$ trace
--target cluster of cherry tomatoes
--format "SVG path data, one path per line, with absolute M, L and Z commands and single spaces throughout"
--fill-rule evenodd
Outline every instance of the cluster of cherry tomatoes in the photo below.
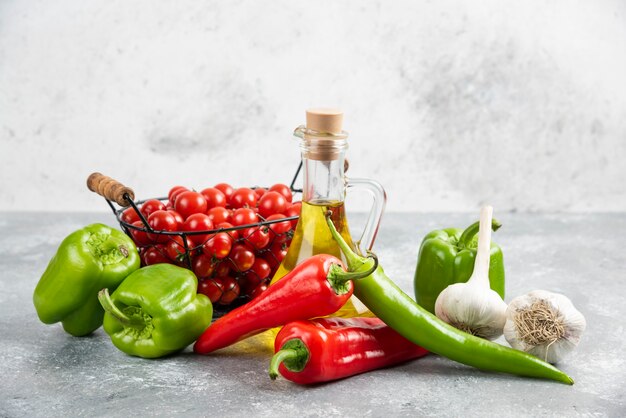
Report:
M 140 207 L 140 211 L 154 232 L 149 231 L 133 208 L 129 208 L 122 212 L 121 220 L 132 227 L 128 229 L 140 252 L 143 265 L 170 263 L 192 269 L 199 280 L 198 292 L 207 295 L 214 304 L 229 305 L 240 296 L 254 298 L 264 291 L 286 254 L 298 219 L 285 219 L 299 216 L 302 202 L 292 202 L 293 196 L 289 187 L 283 184 L 276 184 L 269 188 L 235 188 L 225 183 L 221 183 L 198 192 L 179 185 L 170 189 L 167 201 L 153 199 L 145 201 Z

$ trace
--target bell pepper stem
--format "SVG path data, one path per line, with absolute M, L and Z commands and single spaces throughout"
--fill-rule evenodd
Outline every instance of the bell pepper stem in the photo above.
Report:
M 123 313 L 114 303 L 111 298 L 107 288 L 104 288 L 98 292 L 98 299 L 100 303 L 105 311 L 113 316 L 121 323 L 130 327 L 143 328 L 146 326 L 146 322 L 137 317 L 130 317 Z
M 459 239 L 458 245 L 462 248 L 467 248 L 474 237 L 479 231 L 480 224 L 479 220 L 465 229 Z M 491 228 L 494 232 L 498 230 L 502 225 L 501 223 L 494 218 L 491 223 Z
M 272 380 L 274 380 L 278 377 L 279 373 L 279 366 L 283 361 L 288 360 L 295 359 L 299 356 L 298 352 L 294 349 L 282 349 L 275 353 L 271 360 L 269 368 L 269 375 Z
M 293 338 L 284 343 L 279 351 L 275 353 L 270 362 L 269 375 L 272 380 L 275 380 L 279 373 L 279 365 L 283 362 L 288 371 L 295 372 L 300 372 L 305 368 L 310 356 L 309 350 L 304 342 L 299 338 Z

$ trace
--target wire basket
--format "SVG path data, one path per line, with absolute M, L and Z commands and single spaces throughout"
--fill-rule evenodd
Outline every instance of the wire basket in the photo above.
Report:
M 232 241 L 231 246 L 242 245 L 254 254 L 255 259 L 260 257 L 272 268 L 266 277 L 261 277 L 251 268 L 243 271 L 239 270 L 238 263 L 229 255 L 219 259 L 212 259 L 214 266 L 210 274 L 204 277 L 198 277 L 200 285 L 214 286 L 215 296 L 222 292 L 218 299 L 210 296 L 214 305 L 214 316 L 219 317 L 238 306 L 243 305 L 252 298 L 252 288 L 262 291 L 268 284 L 285 255 L 299 216 L 288 216 L 280 219 L 268 220 L 257 214 L 259 222 L 231 227 L 197 231 L 162 231 L 153 229 L 140 208 L 148 200 L 157 200 L 164 203 L 168 201 L 167 197 L 140 200 L 136 200 L 132 189 L 111 178 L 98 173 L 93 173 L 88 178 L 87 185 L 90 190 L 104 197 L 120 225 L 121 229 L 135 241 L 142 256 L 142 265 L 146 265 L 145 256 L 147 251 L 161 251 L 164 247 L 157 248 L 159 244 L 179 248 L 175 260 L 161 252 L 162 262 L 169 262 L 196 272 L 194 261 L 198 259 L 205 244 L 218 235 L 224 233 L 228 235 Z M 269 242 L 258 249 L 251 241 L 252 237 L 258 231 L 269 235 Z M 224 276 L 218 277 L 220 266 L 228 268 L 232 281 L 227 279 L 229 288 L 217 284 Z M 294 198 L 303 191 L 294 187 L 302 167 L 301 161 L 289 186 Z M 124 211 L 133 210 L 141 222 L 140 225 L 130 223 L 123 219 Z M 139 244 L 135 238 L 138 233 L 150 234 L 154 242 Z M 290 229 L 277 234 L 271 225 L 290 222 Z M 261 187 L 249 187 L 255 191 Z M 227 298 L 223 297 L 227 292 L 231 292 Z M 283 231 L 287 227 L 283 224 Z

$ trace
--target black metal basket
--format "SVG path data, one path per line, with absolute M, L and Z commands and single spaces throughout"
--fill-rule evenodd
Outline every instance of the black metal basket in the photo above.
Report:
M 145 202 L 153 199 L 135 200 L 133 190 L 114 180 L 99 173 L 92 173 L 87 182 L 89 189 L 103 196 L 116 217 L 122 230 L 132 238 L 132 230 L 148 233 L 157 236 L 166 236 L 170 241 L 177 237 L 181 237 L 185 252 L 181 252 L 177 262 L 171 263 L 193 270 L 192 260 L 194 256 L 204 244 L 208 240 L 219 233 L 228 233 L 235 243 L 247 242 L 251 234 L 259 228 L 267 228 L 274 223 L 298 221 L 298 215 L 274 220 L 267 220 L 258 215 L 261 221 L 257 223 L 202 231 L 159 231 L 152 228 L 141 211 L 140 206 Z M 272 273 L 267 279 L 262 279 L 269 281 L 280 262 L 270 250 L 271 246 L 281 237 L 286 244 L 293 234 L 293 227 L 287 232 L 278 235 L 271 229 L 270 243 L 263 249 L 258 250 L 257 255 L 266 254 L 271 254 L 275 261 Z M 238 296 L 233 302 L 227 305 L 214 304 L 214 316 L 218 317 L 248 301 L 250 296 Z M 142 223 L 141 227 L 128 223 L 122 219 L 122 215 L 129 207 L 133 209 Z M 295 197 L 303 191 L 294 187 L 302 167 L 301 161 L 289 186 Z M 206 235 L 204 241 L 192 247 L 188 245 L 188 238 L 199 235 Z M 234 231 L 242 231 L 244 230 L 253 230 L 249 235 L 235 237 Z M 243 275 L 253 271 L 251 270 L 237 271 L 235 278 L 238 282 Z M 232 259 L 228 256 L 218 262 L 226 262 L 236 266 Z M 154 199 L 165 202 L 168 197 L 159 197 Z M 250 187 L 255 190 L 261 186 Z M 138 246 L 140 251 L 145 247 Z M 286 238 L 282 235 L 290 235 Z M 210 277 L 198 279 L 210 279 Z

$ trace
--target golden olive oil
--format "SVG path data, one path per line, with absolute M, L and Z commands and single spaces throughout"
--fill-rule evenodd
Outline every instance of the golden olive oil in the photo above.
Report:
M 338 231 L 350 246 L 354 249 L 354 245 L 349 230 L 345 215 L 344 203 L 340 201 L 303 201 L 300 216 L 287 255 L 279 267 L 272 280 L 273 284 L 291 271 L 300 263 L 313 255 L 320 254 L 329 254 L 341 259 L 345 262 L 345 258 L 336 242 L 333 238 L 326 222 L 326 213 L 330 211 L 332 220 Z M 358 300 L 354 302 L 354 296 L 333 316 L 348 317 L 373 315 L 366 308 L 360 309 L 361 313 L 356 309 L 354 304 L 359 304 Z

